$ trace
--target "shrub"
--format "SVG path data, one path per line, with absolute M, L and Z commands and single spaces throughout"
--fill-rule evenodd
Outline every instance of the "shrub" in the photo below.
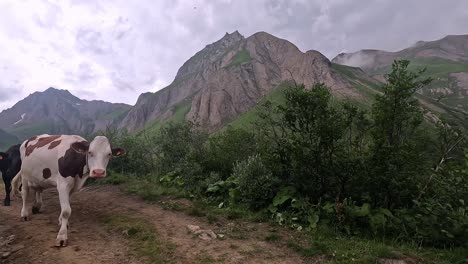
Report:
M 255 154 L 257 150 L 257 142 L 253 133 L 243 129 L 228 127 L 227 129 L 211 137 L 206 144 L 205 157 L 203 164 L 206 171 L 214 171 L 219 174 L 222 179 L 227 179 L 232 173 L 232 169 L 237 162 L 247 159 L 250 156 Z
M 233 172 L 232 177 L 237 180 L 237 187 L 234 199 L 240 203 L 244 204 L 253 209 L 257 209 L 265 207 L 270 204 L 273 197 L 274 197 L 278 182 L 276 178 L 274 178 L 272 174 L 264 164 L 260 156 L 256 155 L 250 157 L 246 160 L 237 163 Z

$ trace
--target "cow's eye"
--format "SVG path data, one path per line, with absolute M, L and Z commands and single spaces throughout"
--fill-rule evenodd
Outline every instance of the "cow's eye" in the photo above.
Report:
M 108 153 L 108 156 L 111 157 L 112 155 L 112 153 Z
M 90 150 L 88 153 L 88 155 L 93 156 L 93 154 Z

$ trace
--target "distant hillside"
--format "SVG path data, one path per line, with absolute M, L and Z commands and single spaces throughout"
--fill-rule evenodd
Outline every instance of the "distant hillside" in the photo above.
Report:
M 17 103 L 12 107 L 1 112 L 0 115 L 0 127 L 8 133 L 17 137 L 22 140 L 32 135 L 43 133 L 47 133 L 88 134 L 106 128 L 106 125 L 113 124 L 124 116 L 131 106 L 123 104 L 115 104 L 102 101 L 89 101 L 80 99 L 69 92 L 65 90 L 60 90 L 53 88 L 49 88 L 43 92 L 35 92 Z
M 236 31 L 231 34 L 227 34 L 220 40 L 207 46 L 183 64 L 173 82 L 167 87 L 155 93 L 145 93 L 140 96 L 136 104 L 123 120 L 119 127 L 135 130 L 148 126 L 158 125 L 165 120 L 176 118 L 198 121 L 206 128 L 211 131 L 218 129 L 252 108 L 264 97 L 284 82 L 294 80 L 309 87 L 316 83 L 322 82 L 328 85 L 337 96 L 366 100 L 363 94 L 348 77 L 335 70 L 331 62 L 318 51 L 308 51 L 304 53 L 287 40 L 281 39 L 264 32 L 256 33 L 246 39 Z
M 397 52 L 389 52 L 377 50 L 363 50 L 352 53 L 342 53 L 335 57 L 331 62 L 360 68 L 375 79 L 383 80 L 383 75 L 389 71 L 393 60 L 398 59 L 407 59 L 411 61 L 411 69 L 427 67 L 427 71 L 424 76 L 429 76 L 434 78 L 433 83 L 420 91 L 420 96 L 435 107 L 443 113 L 451 112 L 463 119 L 468 120 L 468 35 L 451 35 L 435 41 L 419 41 L 413 46 Z
M 1 129 L 0 130 L 0 151 L 4 151 L 9 147 L 14 144 L 19 143 L 19 139 L 13 135 L 10 134 Z

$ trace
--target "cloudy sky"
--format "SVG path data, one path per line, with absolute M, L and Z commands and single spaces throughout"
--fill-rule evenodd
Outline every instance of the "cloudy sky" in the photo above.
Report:
M 177 0 L 0 0 L 0 110 L 10 107 L 18 100 L 35 91 L 42 91 L 51 86 L 62 89 L 67 89 L 82 99 L 96 99 L 134 104 L 140 93 L 161 89 L 172 81 L 179 67 L 198 50 L 222 37 L 225 33 L 237 30 L 246 37 L 258 31 L 265 31 L 291 41 L 303 51 L 313 49 L 318 50 L 331 59 L 340 52 L 350 52 L 365 48 L 396 50 L 409 46 L 420 40 L 434 40 L 449 34 L 468 34 L 468 0 L 443 1 L 439 0 L 301 0 Z

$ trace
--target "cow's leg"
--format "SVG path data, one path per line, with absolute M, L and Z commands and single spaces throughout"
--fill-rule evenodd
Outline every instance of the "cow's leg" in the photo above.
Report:
M 58 188 L 60 202 L 61 208 L 61 213 L 59 217 L 59 225 L 61 226 L 57 237 L 55 246 L 59 247 L 63 247 L 67 246 L 68 240 L 67 234 L 68 230 L 68 224 L 69 218 L 71 214 L 70 199 L 70 193 L 73 187 L 73 177 L 63 178 L 59 184 L 57 188 Z
M 4 206 L 10 206 L 10 199 L 11 185 L 11 180 L 7 175 L 6 173 L 2 173 L 2 177 L 4 182 L 5 188 L 5 194 L 6 194 L 4 202 Z
M 32 208 L 32 213 L 35 214 L 39 213 L 43 203 L 42 198 L 42 190 L 38 189 L 37 191 L 36 189 L 35 200 L 34 204 Z
M 32 210 L 31 205 L 32 207 L 31 198 L 32 198 L 31 195 L 33 192 L 33 190 L 29 187 L 27 182 L 24 180 L 23 179 L 22 186 L 23 186 L 22 191 L 22 198 L 23 204 L 21 212 L 21 218 L 23 221 L 27 221 L 30 220 L 30 215 Z

